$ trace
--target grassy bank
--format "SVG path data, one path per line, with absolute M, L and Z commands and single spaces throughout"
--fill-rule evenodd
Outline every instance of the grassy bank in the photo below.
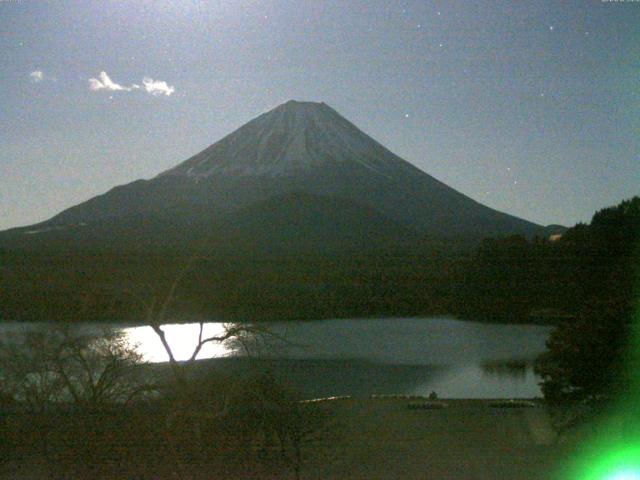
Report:
M 546 408 L 541 404 L 518 408 L 505 408 L 505 404 L 484 400 L 441 400 L 438 408 L 410 408 L 417 400 L 397 398 L 379 399 L 345 399 L 321 402 L 317 406 L 328 414 L 330 419 L 323 434 L 303 446 L 302 479 L 420 479 L 529 480 L 553 478 L 554 465 L 567 455 L 566 443 L 558 443 L 550 424 Z M 139 442 L 134 441 L 138 434 L 130 430 L 131 422 L 123 422 L 123 428 L 108 451 L 125 461 L 116 465 L 100 465 L 110 459 L 95 450 L 92 458 L 75 459 L 81 467 L 90 467 L 86 478 L 100 478 L 100 470 L 109 468 L 106 478 L 130 478 L 131 471 L 136 471 L 139 478 L 171 478 L 174 474 L 162 458 L 168 458 L 161 448 L 161 438 L 153 451 L 145 451 Z M 222 478 L 226 472 L 233 478 L 295 478 L 292 471 L 278 470 L 276 475 L 263 464 L 258 468 L 245 456 L 231 450 L 223 442 L 216 445 L 210 464 L 188 464 L 188 478 Z M 42 451 L 28 455 L 23 451 L 20 458 L 7 458 L 3 466 L 1 478 L 57 478 Z M 137 412 L 138 420 L 153 424 L 155 413 Z M 76 478 L 82 478 L 78 469 Z

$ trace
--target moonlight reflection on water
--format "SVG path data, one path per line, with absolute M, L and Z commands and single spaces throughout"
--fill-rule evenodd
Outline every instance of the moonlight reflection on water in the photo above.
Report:
M 530 398 L 542 395 L 532 366 L 535 358 L 545 350 L 545 342 L 552 328 L 544 326 L 489 324 L 445 318 L 389 318 L 385 319 L 351 319 L 290 322 L 273 322 L 259 325 L 274 335 L 245 337 L 237 344 L 215 342 L 205 343 L 197 359 L 218 358 L 212 365 L 226 370 L 251 365 L 269 369 L 310 398 L 338 395 L 402 394 L 427 395 L 433 391 L 443 398 Z M 148 363 L 168 362 L 168 356 L 160 340 L 151 327 L 112 323 L 105 326 L 124 332 Z M 163 324 L 167 340 L 178 362 L 189 359 L 197 346 L 200 324 Z M 203 338 L 222 336 L 229 325 L 221 322 L 203 323 Z M 29 325 L 11 323 L 0 326 L 0 334 L 7 338 L 13 332 L 29 328 L 51 328 L 51 324 Z M 75 327 L 96 333 L 106 325 L 100 324 L 82 324 Z M 230 357 L 243 357 L 251 354 L 252 362 Z
M 199 330 L 199 324 L 193 323 L 191 324 L 168 324 L 162 326 L 169 344 L 176 360 L 181 361 L 189 359 L 193 353 L 197 345 Z M 160 340 L 151 327 L 146 326 L 123 328 L 131 345 L 136 345 L 146 361 L 153 363 L 167 362 L 169 358 Z M 199 353 L 197 359 L 224 357 L 232 354 L 233 350 L 224 343 L 210 342 L 205 344 Z M 225 331 L 225 323 L 204 323 L 203 338 L 222 335 Z

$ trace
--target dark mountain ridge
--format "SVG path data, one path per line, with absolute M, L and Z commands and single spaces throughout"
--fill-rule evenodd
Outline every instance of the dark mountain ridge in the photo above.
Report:
M 71 248 L 91 237 L 95 248 L 100 248 L 100 243 L 123 245 L 130 237 L 146 240 L 148 244 L 174 242 L 176 248 L 186 247 L 196 240 L 199 244 L 213 234 L 224 234 L 226 225 L 232 230 L 234 239 L 250 238 L 255 246 L 273 239 L 273 228 L 261 232 L 256 221 L 247 223 L 248 208 L 269 212 L 271 220 L 267 225 L 285 225 L 291 213 L 291 194 L 300 194 L 309 218 L 299 223 L 309 226 L 315 221 L 309 202 L 313 199 L 324 206 L 342 204 L 354 226 L 371 220 L 376 228 L 359 230 L 369 243 L 380 239 L 404 242 L 408 235 L 436 239 L 459 238 L 476 239 L 499 234 L 547 235 L 543 227 L 482 205 L 430 176 L 392 153 L 323 103 L 290 101 L 258 117 L 191 158 L 149 180 L 140 180 L 118 187 L 68 209 L 40 224 L 0 233 L 0 243 L 17 245 L 35 244 L 43 246 L 57 239 Z M 334 238 L 339 243 L 363 243 L 351 231 L 329 221 L 326 214 L 320 227 L 308 231 L 318 238 L 298 234 L 300 242 L 309 242 L 309 249 L 322 238 Z M 243 234 L 240 225 L 248 226 Z

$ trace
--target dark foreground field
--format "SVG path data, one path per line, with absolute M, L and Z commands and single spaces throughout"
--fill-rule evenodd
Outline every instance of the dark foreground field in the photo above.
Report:
M 433 409 L 411 409 L 412 400 L 393 398 L 389 399 L 349 399 L 323 402 L 317 406 L 330 412 L 331 419 L 329 431 L 319 439 L 305 446 L 300 479 L 420 479 L 529 480 L 553 478 L 554 466 L 563 456 L 567 448 L 565 442 L 558 443 L 545 408 L 541 405 L 525 408 L 497 408 L 488 401 L 461 400 L 443 401 L 446 407 Z M 219 452 L 238 465 L 214 466 L 215 462 L 207 465 L 193 465 L 176 476 L 168 464 L 165 469 L 154 468 L 146 477 L 138 467 L 136 477 L 130 477 L 128 465 L 109 466 L 110 473 L 103 478 L 221 478 L 228 474 L 233 478 L 295 478 L 295 471 L 252 467 L 250 457 L 230 455 L 221 444 Z M 7 460 L 2 467 L 0 479 L 100 478 L 100 465 L 88 466 L 87 470 L 80 465 L 75 474 L 69 471 L 61 477 L 55 466 L 47 463 L 42 454 Z M 146 461 L 163 464 L 163 451 L 147 452 L 132 447 L 130 452 L 123 452 L 119 458 L 141 467 Z M 99 455 L 86 460 L 100 463 Z M 166 455 L 164 463 L 170 463 Z M 81 459 L 70 460 L 81 463 Z
M 528 480 L 552 478 L 552 467 L 560 455 L 545 407 L 521 408 L 492 408 L 489 401 L 468 401 L 462 400 L 444 401 L 445 408 L 423 410 L 407 408 L 411 401 L 397 399 L 347 400 L 334 402 L 333 407 L 336 417 L 342 421 L 343 434 L 331 449 L 332 457 L 330 463 L 314 462 L 313 457 L 309 458 L 305 471 L 305 479 L 421 479 Z

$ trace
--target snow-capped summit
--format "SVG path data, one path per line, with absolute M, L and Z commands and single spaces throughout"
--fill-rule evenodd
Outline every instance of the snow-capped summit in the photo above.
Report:
M 305 102 L 291 100 L 261 115 L 196 155 L 161 175 L 177 175 L 200 178 L 216 175 L 255 176 L 287 176 L 303 170 L 324 165 L 354 162 L 379 173 L 383 174 L 398 158 L 343 117 L 325 103 Z

